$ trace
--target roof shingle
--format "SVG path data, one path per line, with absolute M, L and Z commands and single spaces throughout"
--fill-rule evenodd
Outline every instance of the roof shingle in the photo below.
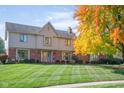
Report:
M 5 28 L 6 26 L 6 31 L 13 32 L 21 33 L 32 34 L 40 35 L 39 32 L 43 29 L 41 27 L 33 26 L 26 25 L 14 23 L 8 22 L 6 22 Z M 57 32 L 58 37 L 67 38 L 73 38 L 74 34 L 73 33 L 71 34 L 66 31 L 58 30 L 55 29 L 56 34 Z

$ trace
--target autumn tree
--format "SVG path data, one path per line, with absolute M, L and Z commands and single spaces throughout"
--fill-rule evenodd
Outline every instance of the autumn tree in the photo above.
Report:
M 75 51 L 78 54 L 100 54 L 98 53 L 107 54 L 113 54 L 117 52 L 115 51 L 120 51 L 122 54 L 123 61 L 124 59 L 124 23 L 124 6 L 115 6 L 117 5 L 109 6 L 97 6 L 99 5 L 93 6 L 86 6 L 81 5 L 83 6 L 78 6 L 77 10 L 75 12 L 75 19 L 78 20 L 78 31 L 80 34 L 76 39 L 74 43 Z

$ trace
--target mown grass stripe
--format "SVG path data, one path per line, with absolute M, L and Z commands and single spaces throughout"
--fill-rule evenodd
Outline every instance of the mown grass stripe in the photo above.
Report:
M 109 80 L 117 80 L 124 79 L 124 72 L 123 70 L 119 71 L 111 68 L 111 66 L 107 65 L 51 65 L 33 64 L 15 64 L 11 65 L 12 64 L 8 65 L 0 65 L 0 72 L 1 70 L 0 77 L 0 87 L 39 87 L 51 85 L 75 83 L 84 82 L 94 81 Z M 3 68 L 5 67 L 6 69 Z
M 92 79 L 94 82 L 96 79 L 99 80 L 98 74 L 97 76 L 96 74 L 90 66 L 85 66 L 85 67 L 87 70 L 88 74 Z
M 44 68 L 46 69 L 42 68 L 39 70 L 40 69 L 35 69 L 37 70 L 33 71 L 32 75 L 30 72 L 31 75 L 29 75 L 24 78 L 19 82 L 21 86 L 18 87 L 26 87 L 31 86 L 32 88 L 35 84 L 36 86 L 38 85 L 34 82 L 37 81 L 37 77 L 40 76 L 42 76 L 40 75 L 44 73 L 49 69 L 51 68 Z M 23 83 L 25 82 L 27 82 L 24 86 Z M 38 82 L 39 84 L 40 82 L 40 81 Z M 37 68 L 36 66 L 35 68 Z M 22 82 L 22 86 L 21 84 Z M 15 84 L 14 86 L 16 86 Z M 41 71 L 42 71 L 42 72 L 41 73 Z M 41 82 L 42 82 L 43 81 L 41 81 Z

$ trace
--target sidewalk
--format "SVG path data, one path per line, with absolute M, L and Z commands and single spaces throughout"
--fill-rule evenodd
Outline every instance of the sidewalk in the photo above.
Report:
M 124 83 L 124 80 L 118 80 L 116 81 L 105 81 L 95 82 L 81 83 L 73 84 L 59 85 L 53 86 L 43 87 L 46 88 L 78 88 L 82 86 L 88 86 L 93 85 L 104 84 L 117 83 Z

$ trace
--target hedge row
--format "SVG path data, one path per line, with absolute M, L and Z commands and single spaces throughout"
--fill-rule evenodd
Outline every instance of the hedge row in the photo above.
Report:
M 42 62 L 38 60 L 32 59 L 28 60 L 30 59 L 25 59 L 20 61 L 16 60 L 13 60 L 9 59 L 7 55 L 0 55 L 0 60 L 2 64 L 8 63 L 7 64 L 22 63 L 37 63 L 48 64 L 52 64 L 50 63 L 54 64 L 52 63 L 57 64 L 83 64 L 83 60 L 76 59 L 78 58 L 72 59 L 75 61 L 67 61 L 61 60 L 63 61 L 57 60 L 54 62 Z M 100 59 L 97 61 L 85 62 L 86 65 L 86 63 L 89 64 L 124 64 L 124 61 L 122 59 L 114 58 L 107 58 L 105 59 Z
M 122 59 L 116 58 L 108 58 L 104 59 L 100 59 L 97 61 L 92 61 L 89 63 L 94 64 L 123 64 L 124 62 Z

